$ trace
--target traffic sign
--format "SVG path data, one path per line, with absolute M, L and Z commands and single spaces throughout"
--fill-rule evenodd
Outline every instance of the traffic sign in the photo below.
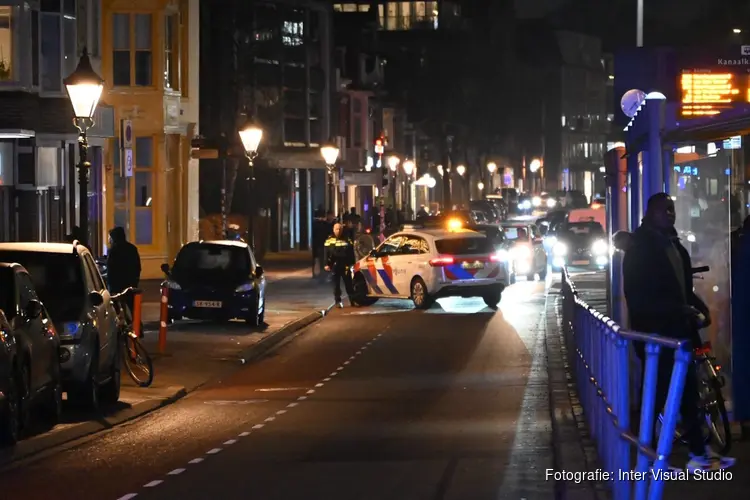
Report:
M 121 120 L 121 132 L 120 136 L 121 140 L 121 149 L 129 149 L 133 147 L 133 139 L 132 120 Z
M 133 154 L 133 150 L 129 148 L 124 150 L 124 166 L 125 164 L 124 173 L 124 177 L 132 177 L 134 169 Z

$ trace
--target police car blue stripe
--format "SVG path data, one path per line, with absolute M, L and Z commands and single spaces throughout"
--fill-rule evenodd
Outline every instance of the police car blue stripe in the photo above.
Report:
M 461 267 L 461 265 L 454 265 L 452 266 L 448 266 L 448 270 L 458 279 L 463 280 L 469 280 L 474 279 L 474 276 L 466 270 Z
M 379 294 L 383 294 L 382 290 L 378 286 L 376 281 L 373 276 L 367 268 L 365 268 L 360 270 L 374 293 Z
M 378 273 L 383 281 L 385 285 L 392 294 L 398 294 L 398 291 L 391 280 L 387 273 L 385 269 L 377 269 Z

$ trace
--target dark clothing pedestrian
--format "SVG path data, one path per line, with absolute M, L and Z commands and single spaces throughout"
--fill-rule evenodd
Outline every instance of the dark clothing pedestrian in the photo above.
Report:
M 332 235 L 326 240 L 325 244 L 327 255 L 326 263 L 332 274 L 334 289 L 334 294 L 335 302 L 340 305 L 342 300 L 341 280 L 343 280 L 346 292 L 352 301 L 353 291 L 351 269 L 355 262 L 354 246 L 352 241 L 342 233 L 339 237 Z
M 118 293 L 129 287 L 138 287 L 141 273 L 141 261 L 137 247 L 131 243 L 127 241 L 123 227 L 116 227 L 110 231 L 111 243 L 107 257 L 108 283 L 109 290 L 114 293 Z
M 691 340 L 693 346 L 699 346 L 701 341 L 696 320 L 698 311 L 709 318 L 708 309 L 701 299 L 694 294 L 692 283 L 692 263 L 687 251 L 679 241 L 675 228 L 666 229 L 657 227 L 644 220 L 643 224 L 633 233 L 623 260 L 623 276 L 624 292 L 629 312 L 631 329 L 641 332 L 657 334 L 673 338 Z M 695 364 L 689 363 L 680 410 L 690 450 L 694 455 L 703 455 L 705 451 L 699 409 L 699 393 Z M 656 385 L 656 410 L 659 414 L 664 408 L 670 383 L 674 357 L 673 350 L 661 350 Z M 634 347 L 645 368 L 645 346 L 639 342 Z

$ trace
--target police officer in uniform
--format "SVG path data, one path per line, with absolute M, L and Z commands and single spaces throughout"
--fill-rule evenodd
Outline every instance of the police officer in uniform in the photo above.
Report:
M 332 272 L 335 300 L 339 308 L 343 308 L 341 293 L 341 279 L 343 279 L 346 291 L 350 298 L 350 303 L 353 291 L 351 272 L 351 267 L 355 262 L 354 246 L 352 241 L 344 232 L 343 224 L 337 223 L 333 227 L 333 233 L 325 242 L 325 246 L 327 258 L 325 270 Z

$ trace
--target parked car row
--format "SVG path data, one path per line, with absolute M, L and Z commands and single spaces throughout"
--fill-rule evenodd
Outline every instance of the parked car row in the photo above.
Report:
M 116 313 L 108 292 L 91 253 L 81 244 L 31 243 L 1 243 L 0 248 L 0 440 L 6 445 L 15 443 L 27 427 L 32 416 L 41 416 L 50 424 L 55 424 L 61 415 L 63 391 L 67 393 L 69 402 L 83 409 L 94 411 L 102 404 L 116 403 L 120 395 L 120 371 Z

